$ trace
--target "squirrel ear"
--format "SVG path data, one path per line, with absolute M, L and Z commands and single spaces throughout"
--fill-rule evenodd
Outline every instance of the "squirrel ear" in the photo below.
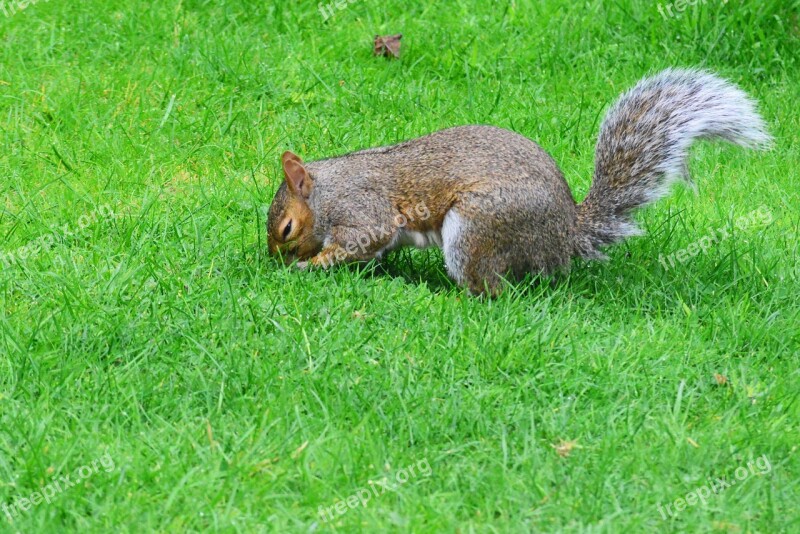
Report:
M 283 154 L 282 159 L 286 183 L 291 193 L 300 196 L 304 198 L 308 198 L 311 192 L 312 186 L 312 181 L 300 158 L 288 151 Z
M 284 168 L 287 162 L 287 161 L 292 160 L 296 161 L 302 165 L 303 163 L 300 157 L 290 151 L 285 151 L 283 154 L 281 159 L 284 166 Z

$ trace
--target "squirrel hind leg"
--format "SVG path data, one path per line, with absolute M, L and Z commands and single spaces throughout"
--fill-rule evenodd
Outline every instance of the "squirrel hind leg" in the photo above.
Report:
M 497 247 L 482 231 L 484 227 L 481 222 L 468 219 L 452 208 L 444 218 L 442 229 L 443 253 L 448 274 L 462 287 L 466 287 L 471 294 L 475 295 L 497 297 L 504 289 L 504 279 L 512 269 L 513 261 L 510 250 Z
M 467 285 L 467 266 L 470 262 L 469 257 L 468 239 L 466 238 L 467 226 L 467 222 L 455 209 L 451 209 L 446 214 L 444 218 L 441 232 L 442 236 L 442 249 L 444 257 L 446 270 L 452 279 L 462 286 Z
M 496 296 L 503 291 L 506 281 L 518 281 L 528 273 L 548 275 L 568 271 L 571 263 L 571 249 L 567 246 L 569 242 L 565 240 L 556 245 L 548 239 L 548 233 L 536 230 L 530 227 L 536 217 L 525 214 L 525 224 L 498 225 L 498 213 L 487 213 L 483 210 L 464 209 L 460 211 L 453 207 L 445 216 L 442 228 L 443 253 L 448 274 L 460 285 L 465 286 L 472 294 Z M 513 213 L 522 216 L 517 210 L 508 210 L 507 217 Z M 469 213 L 471 217 L 462 214 Z

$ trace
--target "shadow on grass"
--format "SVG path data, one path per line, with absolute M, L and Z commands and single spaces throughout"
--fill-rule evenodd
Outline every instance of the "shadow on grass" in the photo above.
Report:
M 530 275 L 517 282 L 509 282 L 502 298 L 521 299 L 547 298 L 556 300 L 577 298 L 597 302 L 600 306 L 613 305 L 619 310 L 628 309 L 643 313 L 662 313 L 665 308 L 681 307 L 700 301 L 713 301 L 727 294 L 747 294 L 756 301 L 764 288 L 761 276 L 768 276 L 774 269 L 764 261 L 759 261 L 756 254 L 757 244 L 736 248 L 716 257 L 699 258 L 673 269 L 666 269 L 659 263 L 657 250 L 665 249 L 663 229 L 644 239 L 623 244 L 608 251 L 610 260 L 601 262 L 573 261 L 570 273 L 550 277 Z M 392 252 L 381 260 L 336 266 L 334 270 L 344 269 L 356 276 L 367 280 L 398 279 L 409 285 L 425 285 L 433 294 L 468 293 L 447 276 L 441 251 L 435 249 L 423 250 L 402 249 Z M 245 251 L 245 255 L 272 269 L 291 269 L 274 259 L 265 256 L 254 248 Z

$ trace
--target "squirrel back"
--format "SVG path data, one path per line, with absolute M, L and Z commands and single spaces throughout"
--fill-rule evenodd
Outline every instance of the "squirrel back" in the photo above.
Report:
M 277 193 L 269 214 L 269 251 L 323 267 L 342 262 L 371 259 L 399 246 L 441 246 L 449 275 L 476 293 L 501 291 L 503 277 L 519 278 L 529 272 L 548 274 L 569 269 L 572 258 L 603 259 L 602 247 L 640 233 L 632 218 L 633 211 L 665 195 L 674 181 L 687 177 L 688 148 L 697 138 L 720 138 L 743 146 L 762 147 L 771 141 L 750 97 L 733 85 L 713 75 L 696 70 L 668 70 L 640 82 L 612 107 L 602 124 L 596 151 L 596 166 L 590 191 L 584 201 L 577 205 L 561 171 L 545 149 L 520 134 L 490 126 L 464 126 L 447 129 L 395 145 L 359 151 L 338 157 L 305 163 L 289 151 L 283 155 L 285 181 Z

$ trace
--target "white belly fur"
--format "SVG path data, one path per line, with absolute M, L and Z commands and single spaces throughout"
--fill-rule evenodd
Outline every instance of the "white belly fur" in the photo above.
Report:
M 419 232 L 402 229 L 398 230 L 397 246 L 411 246 L 417 248 L 422 249 L 434 246 L 441 248 L 442 246 L 442 238 L 441 233 L 437 231 Z
M 409 246 L 421 249 L 428 248 L 434 246 L 441 248 L 443 243 L 442 236 L 440 231 L 433 231 L 423 232 L 411 231 L 401 228 L 397 232 L 392 242 L 377 253 L 377 257 L 381 257 L 385 253 L 405 246 Z

